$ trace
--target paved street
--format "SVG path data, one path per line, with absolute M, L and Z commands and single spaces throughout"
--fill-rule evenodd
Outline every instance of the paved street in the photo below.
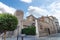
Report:
M 56 34 L 54 34 L 47 37 L 40 37 L 40 38 L 33 36 L 28 36 L 24 37 L 24 40 L 60 40 L 60 33 Z M 13 38 L 7 38 L 7 40 L 17 40 L 17 38 L 15 37 Z M 21 40 L 21 37 L 19 37 L 19 40 Z
M 53 34 L 48 37 L 60 37 L 60 33 L 56 33 L 58 34 Z

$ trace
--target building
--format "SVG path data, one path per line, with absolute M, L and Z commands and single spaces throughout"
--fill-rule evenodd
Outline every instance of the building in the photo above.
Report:
M 38 24 L 39 34 L 40 36 L 44 36 L 57 33 L 58 29 L 57 29 L 59 26 L 58 20 L 54 17 L 52 16 L 43 16 L 38 19 Z M 57 22 L 57 23 L 56 24 L 56 22 Z M 57 25 L 57 26 L 56 27 L 56 25 Z
M 27 28 L 28 26 L 35 25 L 35 19 L 37 19 L 33 16 L 31 15 L 27 17 L 23 22 L 23 28 Z
M 39 18 L 36 18 L 32 15 L 30 15 L 30 17 L 29 15 L 25 21 L 23 21 L 23 28 L 26 28 L 31 25 L 35 25 L 36 27 L 36 32 L 37 36 L 47 36 L 48 35 L 57 33 L 57 30 L 59 29 L 57 29 L 59 26 L 58 20 L 54 17 L 52 16 L 43 16 Z
M 14 15 L 17 17 L 18 21 L 18 25 L 16 30 L 12 32 L 14 35 L 15 36 L 22 34 L 21 33 L 21 29 L 26 28 L 27 28 L 32 25 L 34 25 L 36 28 L 36 36 L 39 36 L 37 37 L 42 36 L 47 36 L 48 35 L 57 33 L 59 25 L 59 23 L 57 19 L 55 18 L 57 17 L 49 16 L 44 16 L 37 18 L 32 15 L 29 15 L 26 19 L 22 18 L 24 17 L 24 12 L 20 10 L 17 10 Z M 9 33 L 8 32 L 8 34 L 9 34 Z M 10 34 L 11 34 L 12 33 L 10 33 Z
M 24 12 L 22 10 L 18 10 L 13 14 L 16 16 L 18 20 L 18 24 L 17 28 L 14 32 L 15 37 L 16 36 L 21 34 L 21 30 L 23 27 L 23 22 Z

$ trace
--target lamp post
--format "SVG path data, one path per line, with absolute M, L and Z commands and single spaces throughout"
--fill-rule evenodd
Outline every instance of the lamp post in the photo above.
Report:
M 17 40 L 18 40 L 19 36 L 17 34 Z
M 19 26 L 17 26 L 17 40 L 18 40 L 19 36 Z

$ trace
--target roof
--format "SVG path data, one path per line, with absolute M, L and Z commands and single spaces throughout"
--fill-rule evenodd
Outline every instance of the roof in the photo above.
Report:
M 27 16 L 27 18 L 31 17 L 32 16 L 33 18 L 37 18 L 35 17 L 31 14 L 31 15 Z

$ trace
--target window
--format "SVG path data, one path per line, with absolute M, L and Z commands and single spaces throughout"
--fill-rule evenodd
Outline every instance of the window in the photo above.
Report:
M 32 20 L 35 21 L 35 19 Z
M 35 23 L 33 23 L 31 24 L 35 26 Z
M 59 22 L 54 22 L 57 23 Z
M 40 29 L 43 29 L 42 26 L 43 25 L 40 25 Z
M 23 25 L 25 27 L 28 25 Z

